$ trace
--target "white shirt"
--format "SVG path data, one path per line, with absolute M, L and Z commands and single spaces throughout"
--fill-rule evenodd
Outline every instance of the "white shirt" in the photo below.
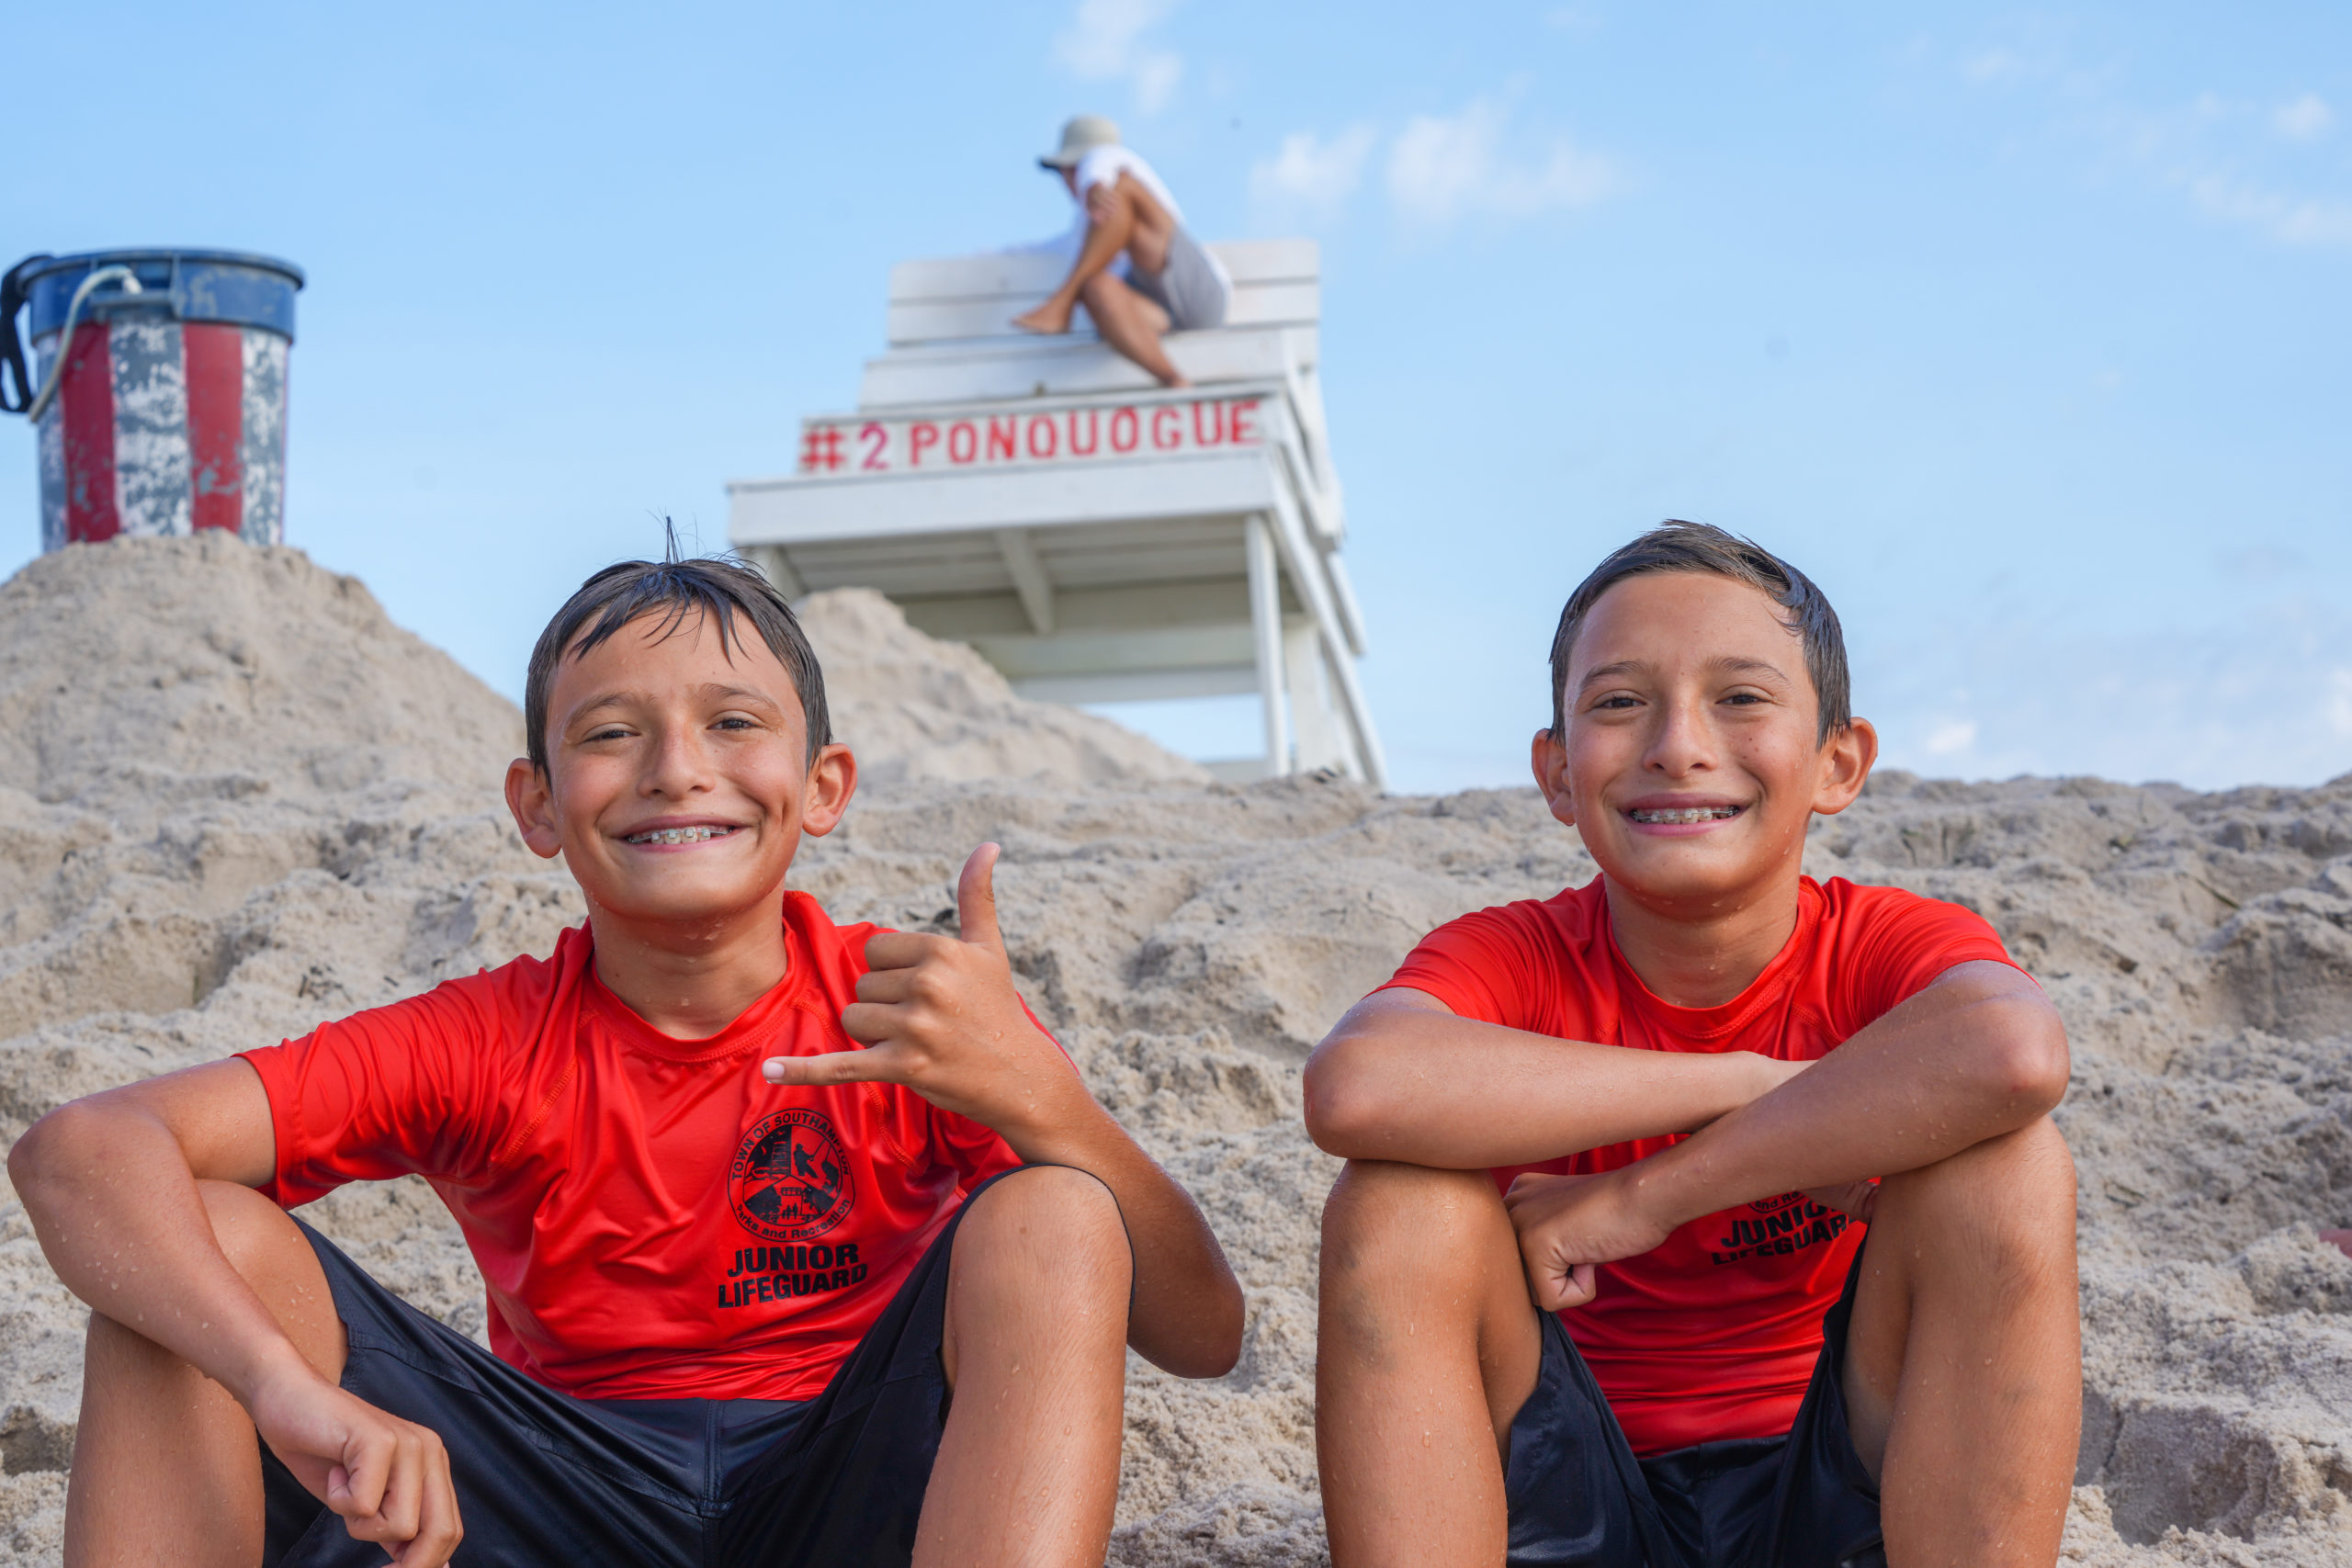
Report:
M 1125 145 L 1112 144 L 1091 149 L 1074 167 L 1074 194 L 1079 209 L 1071 228 L 1050 239 L 1008 248 L 1016 253 L 1051 253 L 1073 264 L 1081 251 L 1091 224 L 1084 205 L 1087 193 L 1096 185 L 1115 184 L 1121 173 L 1132 173 L 1181 226 L 1184 223 L 1182 209 L 1167 186 L 1141 156 Z M 1130 259 L 1123 251 L 1108 270 L 1124 280 L 1131 272 Z M 1212 254 L 1209 258 L 1211 266 L 1230 288 L 1230 279 L 1222 263 Z
M 1074 195 L 1081 209 L 1080 227 L 1084 228 L 1083 208 L 1087 193 L 1097 185 L 1115 185 L 1122 173 L 1132 174 L 1180 225 L 1184 221 L 1181 209 L 1166 185 L 1141 156 L 1124 145 L 1112 144 L 1092 148 L 1082 156 L 1074 170 Z

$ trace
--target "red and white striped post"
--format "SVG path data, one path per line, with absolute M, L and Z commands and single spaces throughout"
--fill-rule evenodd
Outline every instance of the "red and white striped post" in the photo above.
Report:
M 283 539 L 288 355 L 294 333 L 294 296 L 304 277 L 291 264 L 241 253 L 143 250 L 32 258 L 9 272 L 0 306 L 0 348 L 18 382 L 13 411 L 32 414 L 39 442 L 43 549 L 127 536 L 187 536 L 198 529 L 221 528 L 261 545 Z M 29 386 L 14 334 L 18 300 L 28 307 L 38 364 Z

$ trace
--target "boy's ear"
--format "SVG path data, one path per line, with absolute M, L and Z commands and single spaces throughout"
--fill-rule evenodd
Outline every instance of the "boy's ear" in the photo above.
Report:
M 1869 720 L 1857 717 L 1842 730 L 1832 735 L 1822 748 L 1822 766 L 1812 808 L 1815 813 L 1828 815 L 1842 811 L 1860 795 L 1878 755 L 1879 744 L 1874 727 Z
M 546 773 L 527 758 L 518 758 L 510 762 L 505 780 L 505 797 L 525 845 L 541 858 L 554 858 L 560 851 L 561 845 L 553 806 L 551 784 Z
M 825 745 L 808 773 L 800 815 L 800 830 L 815 837 L 829 834 L 843 817 L 856 785 L 856 763 L 849 746 L 837 742 Z
M 1576 826 L 1575 806 L 1564 741 L 1550 728 L 1535 731 L 1531 746 L 1531 765 L 1536 784 L 1553 816 L 1566 826 Z

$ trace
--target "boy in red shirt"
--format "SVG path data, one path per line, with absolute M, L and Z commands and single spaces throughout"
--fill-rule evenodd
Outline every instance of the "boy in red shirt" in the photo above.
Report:
M 1350 1161 L 1325 1211 L 1318 1374 L 1319 1462 L 1337 1565 L 1489 1563 L 1715 1568 L 2052 1563 L 2076 1458 L 2080 1377 L 2072 1163 L 2048 1116 L 2068 1081 L 2064 1032 L 2048 1002 L 1974 914 L 1903 892 L 1800 875 L 1808 823 L 1859 795 L 1877 750 L 1871 725 L 1849 715 L 1844 647 L 1834 611 L 1806 577 L 1752 544 L 1709 527 L 1670 522 L 1610 556 L 1568 600 L 1552 651 L 1555 721 L 1533 739 L 1533 773 L 1556 818 L 1579 831 L 1601 874 L 1583 889 L 1470 914 L 1435 931 L 1321 1043 L 1306 1069 L 1306 1120 L 1317 1144 Z
M 728 561 L 618 565 L 591 578 L 541 636 L 527 682 L 528 756 L 510 767 L 507 801 L 530 849 L 564 859 L 590 909 L 548 960 L 525 958 L 270 1048 L 97 1095 L 54 1111 L 17 1143 L 9 1168 L 52 1266 L 94 1309 L 68 1508 L 66 1562 L 209 1563 L 1101 1563 L 1116 1495 L 1126 1345 L 1180 1375 L 1220 1376 L 1238 1355 L 1240 1292 L 1197 1208 L 1101 1108 L 1015 993 L 994 919 L 991 844 L 973 854 L 959 885 L 962 940 L 839 926 L 784 881 L 802 833 L 829 833 L 851 802 L 855 761 L 830 738 L 820 670 L 787 606 L 758 573 Z M 490 1352 L 396 1299 L 286 1211 L 340 1183 L 422 1173 L 456 1214 L 488 1284 Z

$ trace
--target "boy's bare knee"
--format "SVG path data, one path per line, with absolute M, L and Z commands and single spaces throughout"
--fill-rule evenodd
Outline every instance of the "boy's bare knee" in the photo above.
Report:
M 2005 1145 L 1998 1156 L 2011 1166 L 2010 1176 L 2045 1205 L 2059 1208 L 2071 1219 L 2075 1211 L 2076 1170 L 2063 1134 L 2049 1116 L 2045 1116 L 1996 1143 Z
M 959 1231 L 958 1243 L 979 1242 L 991 1253 L 1022 1255 L 1024 1269 L 1067 1279 L 1071 1273 L 1098 1273 L 1115 1267 L 1123 1291 L 1132 1264 L 1131 1248 L 1116 1200 L 1103 1182 L 1088 1172 L 1067 1167 L 1044 1165 L 1023 1168 L 998 1179 L 974 1199 Z
M 249 1280 L 256 1271 L 273 1272 L 283 1266 L 288 1247 L 300 1247 L 304 1256 L 313 1256 L 297 1226 L 278 1205 L 256 1190 L 235 1183 L 211 1179 L 198 1179 L 196 1184 L 220 1250 Z
M 1510 1235 L 1509 1218 L 1491 1178 L 1484 1171 L 1443 1170 L 1394 1162 L 1353 1160 L 1347 1162 L 1328 1197 L 1323 1216 L 1323 1238 L 1327 1252 L 1385 1254 L 1397 1247 L 1409 1247 L 1423 1263 L 1460 1255 L 1481 1241 Z
M 966 1344 L 1004 1344 L 1009 1325 L 1051 1325 L 1051 1337 L 1066 1347 L 1082 1343 L 1099 1346 L 1114 1371 L 1119 1364 L 1134 1278 L 1132 1251 L 1115 1200 L 1106 1186 L 1089 1173 L 1058 1166 L 1035 1166 L 1001 1176 L 969 1201 L 954 1243 L 941 1357 L 951 1387 L 960 1386 Z M 1035 1311 L 1041 1303 L 1052 1303 L 1050 1313 Z
M 1872 1229 L 1883 1234 L 1910 1232 L 1941 1237 L 1952 1257 L 1966 1254 L 1971 1268 L 2034 1271 L 2063 1262 L 2071 1268 L 2075 1249 L 2075 1171 L 2063 1135 L 2047 1116 L 2016 1131 L 1982 1143 L 1933 1165 L 1884 1180 Z
M 276 1317 L 287 1336 L 322 1375 L 339 1378 L 346 1351 L 345 1334 L 324 1272 L 310 1243 L 293 1219 L 273 1201 L 255 1190 L 235 1183 L 200 1179 L 196 1184 L 221 1252 Z
M 1985 1140 L 1937 1163 L 1885 1179 L 1881 1202 L 1891 1197 L 1906 1205 L 1961 1211 L 2022 1205 L 2028 1208 L 2046 1207 L 2063 1199 L 2065 1211 L 2072 1213 L 2075 1175 L 2070 1153 L 2054 1123 L 2046 1116 L 2011 1133 Z

